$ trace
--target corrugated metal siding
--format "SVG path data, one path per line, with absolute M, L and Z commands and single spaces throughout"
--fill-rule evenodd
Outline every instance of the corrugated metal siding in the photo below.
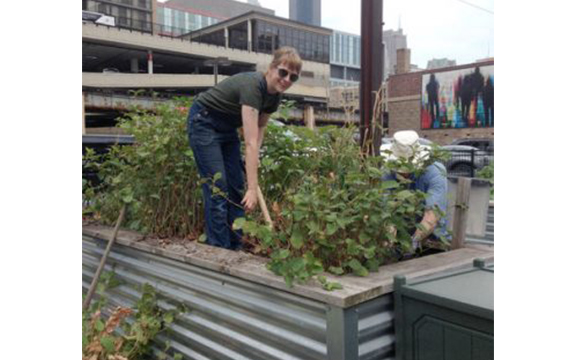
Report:
M 185 359 L 208 359 L 229 360 L 258 359 L 266 360 L 279 359 L 327 359 L 326 336 L 326 305 L 223 274 L 121 245 L 114 245 L 107 262 L 106 271 L 113 271 L 124 284 L 108 292 L 109 304 L 132 306 L 140 296 L 136 289 L 145 283 L 153 285 L 158 291 L 161 307 L 170 308 L 182 302 L 191 312 L 179 316 L 172 327 L 172 332 L 169 336 L 173 348 L 184 355 Z M 83 236 L 83 291 L 87 290 L 105 247 L 105 241 Z
M 469 236 L 466 237 L 466 241 L 468 242 L 485 244 L 494 245 L 494 206 L 488 206 L 488 214 L 486 224 L 486 229 L 485 236 L 481 238 L 477 237 Z
M 337 358 L 369 360 L 390 360 L 394 358 L 393 294 L 388 294 L 344 310 L 352 316 L 352 327 L 348 326 L 342 335 L 328 329 L 328 314 L 330 306 L 224 274 L 122 245 L 116 244 L 110 253 L 105 270 L 113 272 L 124 284 L 108 291 L 107 295 L 110 305 L 132 307 L 140 297 L 139 288 L 146 282 L 157 288 L 161 308 L 168 309 L 183 303 L 191 312 L 179 316 L 171 328 L 172 333 L 158 337 L 159 348 L 163 347 L 164 340 L 170 340 L 172 348 L 189 359 L 200 360 L 319 359 Z M 87 290 L 106 246 L 106 241 L 83 236 L 83 292 Z M 357 356 L 343 356 L 342 350 L 350 345 L 358 347 Z M 329 342 L 328 336 L 337 336 Z M 339 327 L 347 325 L 331 323 Z M 334 346 L 328 350 L 328 342 Z
M 359 359 L 364 360 L 390 360 L 394 359 L 394 348 L 395 344 L 393 294 L 388 294 L 358 306 L 357 310 L 358 316 L 358 325 Z

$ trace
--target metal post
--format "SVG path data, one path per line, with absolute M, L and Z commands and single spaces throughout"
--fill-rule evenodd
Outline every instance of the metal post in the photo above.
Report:
M 472 178 L 475 177 L 475 155 L 476 151 L 475 150 L 471 150 L 471 165 L 472 163 L 471 169 L 471 173 L 470 175 Z
M 249 19 L 247 22 L 247 50 L 248 52 L 252 52 L 253 51 L 252 44 L 252 23 Z
M 330 306 L 327 315 L 327 357 L 331 360 L 357 360 L 359 356 L 358 337 L 358 314 L 356 308 L 351 308 L 345 309 L 333 306 Z
M 86 93 L 82 92 L 82 135 L 85 135 L 86 133 L 86 128 L 85 111 L 85 94 Z
M 148 68 L 148 74 L 153 74 L 153 54 L 151 50 L 148 50 L 147 54 Z
M 369 144 L 368 150 L 370 154 L 375 155 L 374 142 L 374 135 L 372 132 L 372 112 L 374 104 L 375 96 L 382 83 L 383 57 L 382 32 L 382 22 L 383 4 L 382 0 L 362 0 L 361 5 L 361 70 L 360 93 L 360 123 L 361 145 L 364 149 Z
M 231 61 L 227 59 L 229 58 L 223 57 L 217 57 L 217 58 L 205 60 L 203 64 L 206 66 L 211 66 L 213 67 L 214 77 L 214 85 L 217 85 L 218 81 L 218 66 L 227 66 L 231 65 Z
M 404 341 L 404 325 L 402 317 L 403 313 L 403 307 L 401 289 L 407 282 L 405 275 L 394 275 L 394 322 L 395 332 L 395 360 L 403 360 L 404 356 L 403 352 L 404 348 L 403 339 Z

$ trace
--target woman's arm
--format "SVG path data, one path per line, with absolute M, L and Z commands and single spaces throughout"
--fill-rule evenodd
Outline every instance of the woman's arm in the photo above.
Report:
M 253 210 L 256 206 L 258 202 L 257 198 L 258 178 L 258 163 L 260 143 L 261 143 L 259 125 L 258 110 L 246 105 L 242 105 L 242 111 L 243 131 L 245 143 L 245 150 L 247 185 L 247 190 L 242 202 L 242 203 L 247 211 Z

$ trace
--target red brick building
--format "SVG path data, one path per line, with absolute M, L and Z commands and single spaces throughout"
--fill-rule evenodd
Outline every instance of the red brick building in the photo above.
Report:
M 402 130 L 412 129 L 418 132 L 421 137 L 429 139 L 441 145 L 447 144 L 458 138 L 494 138 L 493 70 L 495 61 L 491 60 L 445 68 L 393 75 L 389 78 L 387 88 L 389 124 L 389 134 Z

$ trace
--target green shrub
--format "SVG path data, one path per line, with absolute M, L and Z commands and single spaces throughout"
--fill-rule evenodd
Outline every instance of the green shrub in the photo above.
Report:
M 108 154 L 102 158 L 89 151 L 84 159 L 97 169 L 102 183 L 98 188 L 88 188 L 85 192 L 86 202 L 90 204 L 90 211 L 105 224 L 113 224 L 124 201 L 131 204 L 127 210 L 125 223 L 131 229 L 160 236 L 196 237 L 201 233 L 203 225 L 203 209 L 201 205 L 201 196 L 200 179 L 195 164 L 192 151 L 188 143 L 186 126 L 187 110 L 191 103 L 191 99 L 177 99 L 176 101 L 159 105 L 154 113 L 146 112 L 135 109 L 122 118 L 119 125 L 128 134 L 134 135 L 135 142 L 134 146 L 113 146 Z
M 328 282 L 319 273 L 327 271 L 337 275 L 351 273 L 363 276 L 382 265 L 395 260 L 397 253 L 409 250 L 411 233 L 417 226 L 416 221 L 423 213 L 424 192 L 410 190 L 409 180 L 382 182 L 383 170 L 419 172 L 409 161 L 383 163 L 382 158 L 363 155 L 353 137 L 354 128 L 321 127 L 314 131 L 303 127 L 269 125 L 263 145 L 260 170 L 260 186 L 271 209 L 275 225 L 272 230 L 263 222 L 260 211 L 254 211 L 236 222 L 234 226 L 243 229 L 247 241 L 255 244 L 255 252 L 272 258 L 267 267 L 275 273 L 284 277 L 288 284 L 315 278 L 327 289 L 337 288 L 338 284 Z M 186 110 L 190 104 L 180 101 L 159 106 L 155 115 L 135 110 L 122 119 L 120 126 L 128 133 L 135 136 L 136 146 L 114 147 L 99 166 L 93 153 L 85 157 L 98 168 L 104 184 L 98 189 L 87 187 L 84 194 L 91 211 L 105 223 L 113 224 L 123 202 L 131 203 L 126 222 L 132 229 L 161 236 L 200 238 L 203 228 L 201 183 L 186 134 Z M 290 104 L 285 102 L 276 116 L 284 116 Z M 440 153 L 435 148 L 428 164 L 438 158 Z M 395 236 L 390 230 L 392 226 L 398 230 Z
M 408 161 L 383 163 L 382 158 L 363 156 L 353 138 L 353 128 L 322 127 L 316 133 L 306 128 L 289 128 L 270 129 L 271 136 L 265 142 L 266 151 L 261 162 L 264 188 L 273 206 L 274 230 L 263 224 L 258 214 L 249 214 L 246 219 L 238 219 L 235 225 L 257 241 L 263 252 L 272 257 L 267 267 L 278 275 L 284 276 L 287 284 L 292 285 L 294 280 L 305 282 L 315 276 L 326 289 L 338 288 L 338 284 L 330 283 L 318 275 L 326 270 L 337 275 L 352 273 L 363 276 L 383 265 L 396 259 L 397 251 L 407 251 L 411 244 L 411 232 L 417 227 L 416 220 L 423 214 L 425 193 L 409 190 L 410 181 L 381 181 L 383 168 L 393 171 L 401 169 L 410 172 L 421 172 Z M 393 225 L 398 231 L 395 237 L 389 230 Z M 296 136 L 286 136 L 286 130 L 292 131 Z M 431 163 L 437 156 L 436 152 L 427 162 Z

